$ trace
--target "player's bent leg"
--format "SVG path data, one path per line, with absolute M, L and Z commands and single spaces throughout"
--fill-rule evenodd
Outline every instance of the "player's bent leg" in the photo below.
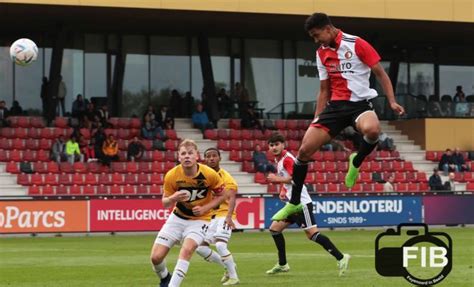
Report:
M 228 241 L 218 240 L 215 242 L 217 252 L 219 253 L 226 268 L 226 273 L 221 280 L 224 286 L 235 285 L 239 283 L 239 281 L 236 269 L 236 265 L 233 257 L 231 253 L 228 249 Z M 229 278 L 224 278 L 227 277 Z
M 183 242 L 179 255 L 174 271 L 168 286 L 171 287 L 176 287 L 180 286 L 185 277 L 189 267 L 191 257 L 198 246 L 202 242 L 196 242 L 194 238 L 186 237 Z
M 286 219 L 292 214 L 302 211 L 301 198 L 301 192 L 307 172 L 308 167 L 308 163 L 311 159 L 312 155 L 324 144 L 330 141 L 331 137 L 327 131 L 321 128 L 310 126 L 306 132 L 298 152 L 298 155 L 293 168 L 293 174 L 292 178 L 293 182 L 292 193 L 289 203 L 287 204 L 272 217 L 272 221 L 280 221 Z
M 160 285 L 164 287 L 168 286 L 168 284 L 171 278 L 171 275 L 168 270 L 166 266 L 166 263 L 165 258 L 167 255 L 170 249 L 170 247 L 160 244 L 154 244 L 152 248 L 151 255 L 150 257 L 154 271 L 160 279 L 161 280 Z
M 271 275 L 283 272 L 288 272 L 290 269 L 289 265 L 286 259 L 286 250 L 285 241 L 282 231 L 291 223 L 284 221 L 274 221 L 271 225 L 269 230 L 271 234 L 277 248 L 278 252 L 278 257 L 279 261 L 275 266 L 265 272 L 270 275 Z
M 380 124 L 377 116 L 374 111 L 369 110 L 364 112 L 357 117 L 355 121 L 356 127 L 359 132 L 363 135 L 363 139 L 360 145 L 358 152 L 350 155 L 349 160 L 349 169 L 345 179 L 345 183 L 346 187 L 351 188 L 355 185 L 359 174 L 359 168 L 362 164 L 363 160 L 375 149 L 378 143 L 378 139 L 380 132 Z
M 339 275 L 340 276 L 344 275 L 348 268 L 350 258 L 350 254 L 342 254 L 332 242 L 328 237 L 321 233 L 316 226 L 308 228 L 304 230 L 309 240 L 319 244 L 338 261 Z

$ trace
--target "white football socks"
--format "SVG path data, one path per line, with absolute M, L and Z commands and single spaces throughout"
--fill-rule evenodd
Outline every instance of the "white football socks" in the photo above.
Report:
M 236 265 L 233 258 L 232 254 L 230 252 L 227 247 L 227 243 L 218 241 L 220 242 L 216 242 L 216 247 L 217 251 L 221 257 L 222 261 L 226 268 L 228 272 L 229 276 L 229 278 L 237 279 Z
M 196 250 L 197 253 L 207 261 L 219 264 L 223 266 L 224 267 L 226 267 L 223 262 L 220 255 L 215 252 L 208 246 L 199 246 Z
M 160 279 L 165 278 L 169 272 L 166 266 L 166 262 L 164 259 L 160 264 L 154 265 L 153 264 L 153 269 Z
M 171 287 L 179 287 L 185 277 L 189 267 L 190 262 L 182 259 L 178 259 L 177 263 L 175 267 L 174 271 L 169 284 L 168 286 Z

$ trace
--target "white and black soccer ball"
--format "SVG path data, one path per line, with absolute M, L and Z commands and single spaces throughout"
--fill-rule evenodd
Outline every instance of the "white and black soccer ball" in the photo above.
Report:
M 10 56 L 12 60 L 17 64 L 23 66 L 28 66 L 37 59 L 38 53 L 38 49 L 36 44 L 31 40 L 26 38 L 22 38 L 17 40 L 11 45 L 10 50 Z

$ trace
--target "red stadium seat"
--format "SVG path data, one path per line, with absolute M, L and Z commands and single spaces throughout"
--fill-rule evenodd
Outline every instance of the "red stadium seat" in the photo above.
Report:
M 118 173 L 113 173 L 112 176 L 112 184 L 117 185 L 122 185 L 124 183 L 124 179 L 122 174 Z
M 1 130 L 0 128 L 0 133 L 2 137 L 9 138 L 15 138 L 15 133 L 13 128 L 2 128 Z
M 386 172 L 394 170 L 392 168 L 392 162 L 388 161 L 383 161 L 382 164 L 382 171 Z
M 374 187 L 372 183 L 365 183 L 361 185 L 362 187 L 362 191 L 365 192 L 369 192 L 369 193 L 374 191 Z
M 130 128 L 135 129 L 140 129 L 141 125 L 141 123 L 140 119 L 136 118 L 131 118 L 130 121 Z
M 98 183 L 98 177 L 93 173 L 88 173 L 84 175 L 86 176 L 85 177 L 84 182 L 87 185 L 97 185 Z
M 15 149 L 20 150 L 24 150 L 26 147 L 26 140 L 17 138 L 12 140 L 12 148 Z
M 167 162 L 175 162 L 177 158 L 176 155 L 178 154 L 174 151 L 166 151 L 165 154 L 164 161 Z
M 392 166 L 393 170 L 397 172 L 401 172 L 404 171 L 404 166 L 403 161 L 393 161 Z
M 152 185 L 151 185 L 149 190 L 150 194 L 157 195 L 161 195 L 162 193 L 161 186 L 159 185 L 154 185 L 156 184 Z
M 382 166 L 381 162 L 378 162 L 375 161 L 371 162 L 371 171 L 374 172 L 382 172 Z
M 116 173 L 125 173 L 126 171 L 126 166 L 124 162 L 112 162 L 111 167 L 113 172 L 114 171 Z
M 336 151 L 335 153 L 334 151 L 335 160 L 338 161 L 344 162 L 347 161 L 347 154 L 343 151 Z
M 82 190 L 81 186 L 77 185 L 74 185 L 70 187 L 70 195 L 82 195 Z
M 384 185 L 380 183 L 375 183 L 374 186 L 374 191 L 377 192 L 383 192 L 384 190 Z
M 43 162 L 51 160 L 50 159 L 50 154 L 49 150 L 38 150 L 36 154 L 38 162 L 39 161 L 43 161 Z
M 406 192 L 408 191 L 408 187 L 406 183 L 396 183 L 395 186 L 395 191 L 400 192 Z
M 363 161 L 360 167 L 360 171 L 363 172 L 367 172 L 371 171 L 371 162 L 369 161 Z
M 245 161 L 253 161 L 253 152 L 247 151 L 242 151 L 242 160 Z M 271 161 L 271 159 L 272 158 L 268 157 L 268 160 Z
M 218 138 L 224 140 L 229 140 L 230 138 L 228 130 L 224 129 L 219 129 L 218 132 Z
M 339 188 L 338 184 L 330 183 L 328 184 L 327 185 L 327 192 L 332 193 L 337 193 L 339 191 L 338 186 Z
M 68 118 L 62 117 L 56 117 L 54 123 L 55 127 L 63 128 L 67 128 L 68 126 Z
M 420 182 L 419 185 L 419 190 L 423 192 L 428 191 L 429 191 L 430 187 L 429 189 L 429 186 L 427 182 Z
M 28 191 L 29 195 L 34 196 L 42 195 L 41 194 L 40 187 L 38 186 L 29 186 Z
M 286 128 L 286 121 L 284 120 L 275 120 L 274 123 L 275 128 L 279 130 L 285 130 Z
M 407 191 L 414 192 L 418 192 L 419 190 L 419 188 L 418 183 L 408 183 L 407 189 L 409 190 Z
M 312 157 L 313 160 L 318 161 L 323 161 L 323 153 L 318 151 L 319 152 L 315 152 Z
M 232 152 L 231 150 L 229 154 L 229 158 L 232 162 L 233 161 L 241 162 L 242 160 L 241 152 L 236 150 L 232 150 Z
M 254 139 L 254 132 L 253 130 L 243 129 L 241 133 L 241 137 L 243 140 L 250 141 Z
M 315 174 L 313 173 L 307 173 L 304 182 L 307 183 L 313 184 L 315 181 Z
M 212 140 L 217 140 L 218 138 L 217 131 L 213 129 L 208 129 L 204 131 L 204 138 Z
M 42 129 L 41 130 L 40 135 L 42 139 L 54 139 L 55 137 L 54 128 L 44 128 Z M 49 149 L 51 147 L 50 145 Z M 41 146 L 41 143 L 40 144 Z
M 219 139 L 217 144 L 217 148 L 220 150 L 229 151 L 230 149 L 230 145 L 228 144 L 230 144 L 228 140 Z
M 50 185 L 47 185 L 42 187 L 42 195 L 55 195 L 56 192 L 55 187 L 54 187 Z
M 60 169 L 62 173 L 72 173 L 74 172 L 73 167 L 70 163 L 66 162 L 61 162 L 60 165 Z
M 153 151 L 152 152 L 152 161 L 159 161 L 161 162 L 165 160 L 165 153 L 163 151 L 159 151 L 155 150 Z
M 131 185 L 127 185 L 123 187 L 123 193 L 127 195 L 132 195 L 136 194 L 136 191 L 135 186 Z
M 59 174 L 58 179 L 58 183 L 62 185 L 71 185 L 72 183 L 70 174 L 62 173 L 63 174 Z
M 58 185 L 60 186 L 56 186 L 56 195 L 68 195 L 69 191 L 68 187 L 64 185 Z
M 313 169 L 313 171 L 324 172 L 325 168 L 325 163 L 321 161 L 315 161 L 313 165 L 312 171 Z
M 435 151 L 426 151 L 426 155 L 425 156 L 426 160 L 431 161 L 437 161 L 437 155 Z
M 158 185 L 162 185 L 163 183 L 163 175 L 161 174 L 156 173 L 152 173 L 150 176 L 150 183 L 153 184 Z
M 156 173 L 164 173 L 165 171 L 164 167 L 164 163 L 162 162 L 152 162 L 151 165 L 151 172 Z
M 34 162 L 33 165 L 33 170 L 38 173 L 48 173 L 46 163 L 42 162 Z M 29 161 L 31 160 L 26 160 Z
M 30 185 L 30 175 L 28 174 L 20 173 L 19 175 L 18 173 L 17 179 L 17 183 L 20 185 Z
M 404 170 L 407 171 L 415 171 L 414 166 L 413 168 L 413 163 L 410 161 L 405 161 L 404 164 Z
M 348 162 L 337 162 L 337 171 L 342 172 L 346 172 L 348 169 Z
M 296 120 L 287 120 L 286 124 L 286 128 L 289 130 L 297 130 L 298 128 L 298 121 Z
M 41 174 L 37 173 L 33 174 L 32 174 L 30 178 L 30 183 L 33 185 L 43 185 L 43 176 Z
M 75 162 L 73 165 L 74 172 L 79 173 L 86 173 L 88 171 L 87 166 L 85 163 L 81 162 Z
M 229 128 L 232 129 L 241 129 L 241 120 L 239 119 L 229 119 Z
M 99 176 L 98 180 L 101 185 L 108 185 L 112 184 L 111 178 L 109 174 L 107 173 L 101 173 L 103 174 L 99 174 Z
M 468 184 L 467 182 L 466 189 L 468 191 L 474 191 L 474 182 L 469 182 Z
M 326 162 L 325 165 L 325 171 L 328 172 L 335 172 L 337 171 L 337 167 L 336 162 Z
M 122 186 L 118 185 L 112 185 L 110 188 L 110 194 L 115 195 L 121 195 L 122 193 Z
M 327 192 L 327 188 L 326 184 L 316 184 L 315 187 L 315 191 L 318 193 L 323 193 Z
M 255 170 L 253 162 L 242 162 L 242 171 L 251 173 L 255 173 Z
M 21 151 L 17 150 L 11 150 L 9 154 L 10 161 L 20 162 L 23 161 L 23 155 Z
M 87 185 L 83 187 L 83 195 L 95 195 L 95 187 L 91 185 Z
M 150 181 L 149 174 L 145 173 L 140 173 L 139 175 L 138 173 L 137 179 L 137 183 L 142 185 L 146 185 L 150 183 Z
M 166 172 L 175 167 L 176 165 L 177 164 L 173 161 L 174 162 L 165 162 L 164 167 L 165 172 Z
M 323 154 L 323 160 L 326 161 L 335 161 L 335 156 L 334 152 L 328 151 L 324 151 Z
M 99 185 L 98 187 L 97 185 L 97 189 L 96 191 L 97 195 L 108 195 L 110 193 L 109 188 L 109 186 L 103 185 Z
M 57 185 L 58 183 L 58 178 L 57 174 L 56 174 L 48 173 L 50 174 L 46 174 L 44 178 L 44 183 L 47 185 Z
M 255 172 L 254 180 L 256 183 L 265 184 L 267 183 L 266 177 L 265 177 L 264 173 L 258 172 L 256 174 Z
M 229 135 L 230 133 L 230 139 L 233 140 L 239 140 L 240 142 L 242 134 L 240 130 L 230 130 Z
M 405 173 L 401 172 L 396 172 L 395 174 L 394 181 L 397 182 L 405 182 L 406 180 L 406 178 Z
M 416 182 L 417 180 L 417 176 L 415 172 L 410 172 L 410 171 L 405 173 L 407 183 L 408 182 Z
M 46 169 L 48 173 L 59 173 L 59 167 L 57 163 L 55 162 L 50 161 L 46 163 Z
M 83 185 L 84 183 L 84 178 L 83 174 L 79 173 L 74 173 L 72 176 L 72 184 L 75 185 Z
M 130 126 L 130 118 L 119 118 L 118 123 L 118 127 L 122 129 L 128 129 Z
M 337 173 L 326 173 L 326 182 L 331 183 L 337 183 L 338 181 Z
M 137 190 L 136 193 L 140 195 L 143 194 L 148 194 L 149 192 L 149 187 L 148 185 L 144 185 L 140 184 L 142 185 L 137 186 Z
M 134 173 L 138 172 L 138 163 L 136 162 L 127 162 L 126 165 L 126 171 L 129 173 Z
M 365 183 L 371 183 L 372 181 L 372 174 L 369 172 L 361 172 L 359 178 L 360 182 Z
M 242 143 L 242 149 L 244 150 L 251 151 L 255 150 L 254 143 L 253 141 L 249 140 L 243 140 Z
M 36 139 L 31 138 L 26 140 L 26 149 L 31 150 L 38 150 L 39 148 L 39 141 Z M 37 130 L 35 129 L 30 129 L 33 130 Z
M 31 117 L 31 121 L 30 122 L 31 126 L 38 129 L 39 128 L 44 128 L 45 126 L 45 125 L 44 121 L 42 117 Z
M 317 183 L 318 185 L 318 183 L 322 184 L 326 183 L 325 176 L 325 174 L 321 172 L 316 172 L 315 175 L 315 183 Z
M 0 149 L 0 162 L 11 161 L 11 160 L 7 152 L 8 151 L 6 151 L 2 149 Z
M 464 175 L 464 180 L 467 182 L 473 182 L 474 180 L 474 176 L 472 172 L 465 172 Z
M 165 141 L 165 148 L 170 151 L 176 151 L 178 150 L 177 146 L 178 148 L 178 141 L 176 140 L 169 140 Z
M 276 184 L 270 184 L 270 182 L 267 186 L 267 193 L 272 193 L 274 194 L 279 193 L 278 185 Z
M 231 150 L 241 150 L 241 141 L 239 140 L 230 140 L 229 146 Z
M 362 189 L 362 185 L 360 184 L 356 184 L 351 188 L 351 192 L 360 192 L 364 191 Z
M 129 185 L 133 185 L 137 184 L 137 181 L 136 174 L 128 173 L 129 174 L 125 174 L 125 184 Z
M 166 131 L 166 135 L 168 139 L 174 140 L 178 140 L 179 139 L 175 130 L 167 129 L 168 130 L 164 130 Z
M 12 149 L 12 141 L 8 139 L 3 139 L 1 140 L 0 141 L 0 150 L 7 150 Z
M 15 128 L 14 131 L 16 137 L 23 139 L 27 139 L 28 137 L 28 129 L 24 128 Z
M 20 173 L 20 172 L 19 168 L 18 163 L 14 162 L 8 162 L 6 165 L 6 171 L 10 173 L 16 174 Z

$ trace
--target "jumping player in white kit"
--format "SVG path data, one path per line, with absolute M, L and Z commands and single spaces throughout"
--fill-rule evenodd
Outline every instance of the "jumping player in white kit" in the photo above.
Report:
M 347 271 L 350 255 L 341 253 L 334 245 L 329 238 L 319 232 L 313 213 L 313 207 L 312 200 L 305 186 L 302 187 L 301 198 L 302 210 L 289 216 L 287 219 L 280 221 L 273 221 L 269 229 L 278 251 L 279 262 L 272 268 L 265 273 L 270 275 L 289 271 L 290 269 L 286 259 L 285 240 L 282 232 L 290 225 L 294 223 L 304 230 L 308 239 L 321 245 L 327 251 L 337 259 L 338 263 L 340 277 Z M 270 174 L 267 178 L 269 182 L 281 184 L 281 189 L 278 197 L 283 201 L 287 201 L 291 198 L 292 186 L 292 176 L 294 163 L 296 159 L 290 152 L 285 149 L 285 137 L 279 133 L 275 133 L 268 139 L 269 149 L 276 157 L 278 174 Z

